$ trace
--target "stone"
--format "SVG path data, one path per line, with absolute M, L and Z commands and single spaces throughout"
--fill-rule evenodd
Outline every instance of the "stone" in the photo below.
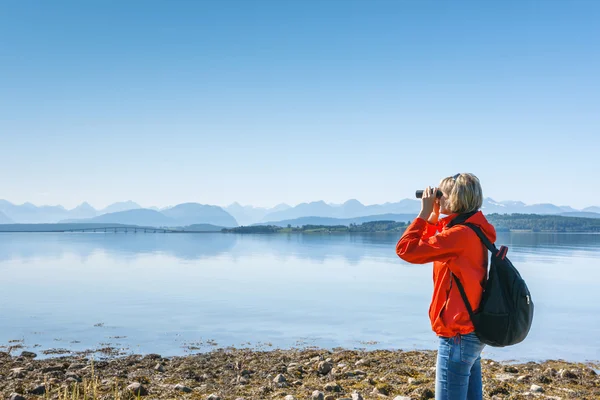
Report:
M 352 393 L 352 400 L 363 400 L 363 398 L 361 394 L 357 392 L 353 392 L 355 393 Z
M 513 373 L 515 374 L 519 372 L 519 370 L 515 367 L 511 365 L 508 365 L 504 367 L 504 371 L 508 373 Z
M 188 388 L 190 387 L 185 386 L 182 384 L 176 384 L 173 388 L 174 390 L 185 393 L 189 393 L 192 392 L 192 389 Z
M 319 374 L 324 375 L 328 374 L 332 369 L 333 367 L 332 363 L 327 361 L 321 361 L 320 363 L 319 361 L 318 367 L 317 369 Z
M 407 383 L 410 385 L 416 384 L 417 380 L 414 378 L 410 377 L 409 379 L 408 377 Z
M 412 398 L 411 397 L 403 396 L 397 396 L 392 400 L 412 400 Z
M 163 373 L 165 370 L 162 364 L 158 363 L 154 368 L 154 370 L 158 372 Z
M 320 391 L 316 390 L 312 392 L 311 399 L 314 400 L 324 400 L 324 393 Z
M 495 379 L 503 382 L 513 380 L 515 379 L 514 375 L 513 375 L 506 373 L 502 373 L 500 374 L 496 374 L 494 377 Z
M 63 369 L 63 367 L 61 366 L 50 366 L 41 369 L 41 372 L 45 374 L 47 373 L 60 371 L 61 373 Z
M 289 395 L 285 396 L 284 400 L 296 400 L 294 396 L 292 395 Z
M 144 396 L 148 394 L 148 392 L 146 388 L 139 383 L 138 382 L 134 382 L 127 386 L 127 390 L 131 392 L 136 396 Z
M 527 382 L 531 379 L 531 375 L 521 375 L 515 380 L 518 382 Z
M 14 378 L 18 378 L 19 379 L 25 377 L 26 372 L 25 368 L 14 368 L 10 370 L 10 372 L 9 376 Z
M 43 384 L 35 387 L 29 391 L 30 394 L 39 395 L 44 395 L 46 391 L 46 388 L 44 384 Z
M 86 365 L 81 363 L 73 363 L 69 365 L 68 370 L 77 370 L 82 369 L 86 367 Z
M 324 390 L 326 391 L 333 392 L 341 392 L 342 390 L 341 386 L 339 385 L 335 382 L 329 382 L 324 386 Z
M 411 394 L 412 397 L 423 400 L 427 399 L 431 399 L 435 398 L 435 394 L 433 390 L 429 388 L 425 387 L 418 387 L 418 388 L 414 390 Z
M 544 392 L 544 389 L 540 386 L 534 384 L 534 385 L 531 386 L 530 391 L 534 393 L 540 393 Z
M 36 358 L 37 356 L 37 354 L 29 351 L 24 351 L 21 353 L 21 357 L 30 358 Z
M 70 371 L 65 374 L 65 378 L 68 379 L 74 380 L 76 382 L 82 382 L 82 380 L 80 376 L 75 372 L 74 371 Z
M 217 396 L 219 395 L 213 393 L 208 396 L 206 400 L 221 400 L 220 396 Z
M 572 371 L 564 369 L 562 369 L 558 372 L 558 376 L 562 379 L 575 379 L 578 377 L 576 373 Z
M 21 395 L 17 393 L 12 393 L 9 398 L 9 400 L 26 400 L 26 398 Z
M 273 380 L 274 383 L 282 383 L 286 382 L 286 379 L 284 375 L 280 374 L 278 374 Z

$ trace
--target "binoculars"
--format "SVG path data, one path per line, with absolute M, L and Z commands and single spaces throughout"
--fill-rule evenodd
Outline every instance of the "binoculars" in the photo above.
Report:
M 416 198 L 422 198 L 424 191 L 422 190 L 417 190 L 416 193 Z M 439 198 L 443 196 L 443 193 L 438 189 L 436 193 L 436 198 Z

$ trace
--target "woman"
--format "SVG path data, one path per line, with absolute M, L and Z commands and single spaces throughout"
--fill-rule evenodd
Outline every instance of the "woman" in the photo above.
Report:
M 436 400 L 482 400 L 482 384 L 480 354 L 484 347 L 475 334 L 467 309 L 452 275 L 461 281 L 473 311 L 478 308 L 487 274 L 488 251 L 474 231 L 463 225 L 455 225 L 460 221 L 478 225 L 491 242 L 495 242 L 496 236 L 495 230 L 480 211 L 483 199 L 479 179 L 472 174 L 463 173 L 443 179 L 438 189 L 444 194 L 438 199 L 436 195 L 438 188 L 425 188 L 420 214 L 408 227 L 397 244 L 396 251 L 399 257 L 408 262 L 418 264 L 433 262 L 434 290 L 429 312 L 432 329 L 439 338 L 439 345 L 436 372 Z M 439 219 L 440 212 L 448 217 Z

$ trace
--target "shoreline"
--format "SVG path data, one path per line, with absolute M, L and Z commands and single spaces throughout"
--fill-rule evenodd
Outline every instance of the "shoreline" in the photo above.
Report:
M 216 348 L 211 351 L 182 356 L 166 357 L 157 354 L 137 355 L 122 355 L 107 348 L 104 357 L 99 357 L 91 350 L 41 359 L 35 353 L 24 351 L 15 356 L 0 351 L 0 395 L 13 400 L 32 399 L 132 399 L 138 397 L 156 399 L 183 397 L 193 399 L 221 400 L 252 399 L 313 399 L 327 400 L 350 399 L 395 399 L 398 395 L 413 399 L 428 399 L 434 396 L 436 351 L 429 351 L 325 349 L 310 347 L 302 349 L 281 349 L 263 350 L 227 348 Z M 511 363 L 482 359 L 484 399 L 557 398 L 600 399 L 600 365 L 553 360 L 541 362 Z

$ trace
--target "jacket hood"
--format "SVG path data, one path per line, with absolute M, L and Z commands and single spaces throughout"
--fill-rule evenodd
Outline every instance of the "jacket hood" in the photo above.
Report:
M 491 225 L 480 210 L 470 217 L 465 221 L 474 225 L 478 226 L 489 240 L 494 244 L 496 240 L 496 231 L 493 225 Z M 452 221 L 455 218 L 459 216 L 459 214 L 452 214 L 439 220 L 440 229 L 446 229 L 446 225 Z

